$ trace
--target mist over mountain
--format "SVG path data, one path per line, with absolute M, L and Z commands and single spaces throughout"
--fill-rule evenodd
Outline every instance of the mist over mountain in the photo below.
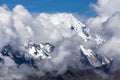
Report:
M 11 11 L 6 5 L 0 6 L 0 80 L 28 80 L 33 80 L 31 79 L 41 80 L 88 80 L 88 78 L 94 80 L 98 79 L 103 80 L 118 80 L 120 79 L 117 73 L 119 73 L 119 64 L 120 66 L 119 59 L 120 53 L 119 48 L 120 38 L 119 34 L 120 26 L 120 11 L 119 7 L 120 1 L 118 0 L 98 0 L 96 4 L 89 4 L 95 11 L 97 15 L 96 17 L 92 17 L 85 20 L 85 22 L 81 22 L 78 17 L 71 13 L 65 13 L 67 12 L 61 13 L 37 13 L 37 15 L 34 15 L 28 11 L 25 7 L 21 5 L 16 5 Z

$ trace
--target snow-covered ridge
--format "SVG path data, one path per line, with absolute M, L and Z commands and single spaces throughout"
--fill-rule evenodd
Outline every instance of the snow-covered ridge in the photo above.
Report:
M 53 52 L 54 46 L 48 43 L 45 43 L 37 44 L 29 42 L 27 48 L 26 46 L 26 51 L 29 52 L 27 53 L 31 55 L 35 58 L 40 58 L 44 59 L 47 58 L 51 58 L 50 52 L 51 54 L 52 50 Z
M 93 51 L 89 49 L 85 49 L 81 44 L 80 46 L 81 54 L 85 57 L 83 58 L 87 58 L 86 59 L 89 63 L 91 66 L 96 67 L 101 67 L 105 65 L 111 64 L 113 60 L 111 59 L 113 58 L 103 56 L 99 54 L 94 53 Z M 84 62 L 83 61 L 83 63 L 84 63 Z
M 6 58 L 7 57 L 17 65 L 25 64 L 30 66 L 31 67 L 36 67 L 34 66 L 40 67 L 36 65 L 38 64 L 36 63 L 40 64 L 41 62 L 41 60 L 45 59 L 43 60 L 51 58 L 50 52 L 51 54 L 54 48 L 54 46 L 49 43 L 42 43 L 38 44 L 32 43 L 30 42 L 27 47 L 25 47 L 26 50 L 25 51 L 15 50 L 12 46 L 8 45 L 4 47 L 3 48 L 1 52 L 0 53 L 0 67 L 4 66 L 6 63 L 4 63 L 4 62 Z
M 77 35 L 84 39 L 85 43 L 89 38 L 89 29 L 87 29 L 85 25 L 74 16 L 73 14 L 65 13 L 50 14 L 48 14 L 42 13 L 44 14 L 40 14 L 37 20 L 41 22 L 42 24 L 41 25 L 45 28 L 50 28 L 45 26 L 47 25 L 45 24 L 50 23 L 54 26 L 51 28 L 56 28 L 60 30 L 62 33 L 63 31 L 63 35 L 67 34 L 66 33 L 64 33 L 64 29 L 65 31 L 69 30 L 67 31 L 71 30 L 71 32 L 75 33 L 72 35 L 77 34 L 79 34 Z M 44 22 L 44 20 L 48 20 L 48 22 Z

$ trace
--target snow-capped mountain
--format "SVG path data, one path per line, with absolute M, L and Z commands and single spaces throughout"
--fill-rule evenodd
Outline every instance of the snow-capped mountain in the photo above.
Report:
M 80 60 L 83 65 L 86 66 L 91 66 L 95 68 L 100 67 L 104 67 L 102 66 L 108 65 L 112 63 L 112 59 L 110 58 L 108 58 L 99 54 L 94 53 L 92 50 L 84 48 L 84 44 L 85 44 L 90 40 L 96 42 L 97 46 L 102 45 L 105 40 L 101 37 L 98 35 L 97 34 L 94 38 L 93 35 L 90 35 L 89 30 L 89 28 L 87 27 L 73 16 L 74 15 L 68 14 L 57 14 L 59 15 L 54 15 L 51 17 L 50 15 L 49 19 L 53 25 L 54 27 L 52 28 L 54 28 L 58 27 L 58 31 L 59 29 L 61 34 L 63 31 L 66 33 L 67 30 L 73 33 L 72 36 L 75 34 L 76 35 L 84 40 L 83 44 L 76 44 L 79 45 L 80 45 L 79 53 L 80 54 L 83 56 L 79 56 L 81 60 Z M 54 50 L 54 48 L 56 48 L 58 47 L 50 43 L 39 43 L 29 42 L 28 41 L 27 46 L 22 46 L 25 48 L 23 52 L 23 50 L 18 50 L 14 49 L 11 45 L 7 45 L 2 48 L 1 53 L 3 56 L 7 56 L 11 58 L 17 65 L 26 64 L 31 66 L 32 67 L 38 67 L 40 66 L 36 64 L 36 62 L 40 64 L 41 64 L 41 60 L 51 59 L 54 57 L 51 55 Z M 38 16 L 41 17 L 44 21 L 44 19 L 48 19 L 48 17 L 47 15 L 43 17 L 43 15 Z M 4 57 L 2 57 L 1 59 L 0 57 L 0 61 L 4 66 Z M 44 24 L 40 24 L 44 27 L 45 26 Z M 52 37 L 55 37 L 56 39 L 56 34 Z M 40 21 L 42 23 L 42 20 L 37 20 Z M 59 27 L 59 24 L 61 26 L 63 27 Z M 69 37 L 68 37 L 65 39 L 69 39 Z M 64 51 L 62 54 L 64 55 Z M 63 39 L 63 37 L 65 38 L 64 36 L 62 36 Z M 64 59 L 64 56 L 63 58 L 60 59 Z M 65 29 L 65 31 L 64 31 L 63 29 Z M 62 29 L 59 28 L 64 28 Z M 56 55 L 58 54 L 57 52 Z M 79 63 L 78 65 L 80 65 Z M 108 68 L 110 68 L 109 66 Z

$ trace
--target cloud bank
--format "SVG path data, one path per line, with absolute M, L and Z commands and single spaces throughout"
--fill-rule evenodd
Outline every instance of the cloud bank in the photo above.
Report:
M 0 78 L 4 80 L 5 79 L 20 79 L 25 78 L 26 75 L 35 74 L 41 76 L 46 72 L 57 71 L 58 74 L 64 73 L 67 69 L 67 66 L 72 66 L 77 61 L 75 60 L 79 60 L 80 53 L 79 48 L 78 49 L 79 44 L 84 43 L 85 40 L 87 40 L 87 36 L 81 31 L 83 30 L 82 28 L 86 26 L 83 24 L 78 20 L 72 14 L 68 13 L 54 13 L 56 14 L 41 13 L 35 16 L 34 16 L 21 5 L 16 5 L 11 12 L 5 5 L 0 7 L 0 49 L 1 51 L 3 47 L 9 44 L 10 45 L 14 48 L 14 49 L 23 51 L 25 50 L 25 46 L 27 46 L 28 42 L 41 43 L 49 43 L 55 46 L 55 49 L 51 55 L 52 55 L 52 59 L 47 60 L 43 60 L 40 64 L 40 71 L 36 71 L 32 68 L 27 65 L 23 64 L 19 66 L 14 62 L 11 58 L 0 55 L 0 57 L 5 59 L 4 62 L 4 67 L 3 65 L 1 70 L 0 68 L 0 74 L 1 72 Z M 74 30 L 71 29 L 71 26 L 74 25 Z
M 103 53 L 105 54 L 114 57 L 112 56 L 116 56 L 120 54 L 120 48 L 119 50 L 120 45 L 119 47 L 120 41 L 119 42 L 120 38 L 120 34 L 119 36 L 120 32 L 120 8 L 119 10 L 120 4 L 119 6 L 120 2 L 119 0 L 98 0 L 96 4 L 91 4 L 91 5 L 95 11 L 96 11 L 97 15 L 96 17 L 93 17 L 87 20 L 87 25 L 92 29 L 90 30 L 100 34 L 104 37 L 106 41 L 104 45 L 103 45 L 99 51 L 99 53 Z

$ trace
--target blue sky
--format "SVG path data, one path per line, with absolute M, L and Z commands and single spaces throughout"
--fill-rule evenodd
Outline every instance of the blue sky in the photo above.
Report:
M 14 7 L 16 6 L 14 5 L 20 4 L 24 6 L 26 8 L 31 12 L 46 12 L 50 13 L 61 12 L 66 12 L 77 13 L 81 15 L 89 16 L 93 16 L 97 15 L 95 13 L 89 6 L 90 3 L 96 3 L 96 0 L 0 0 L 0 5 L 6 4 L 10 10 L 11 9 Z

